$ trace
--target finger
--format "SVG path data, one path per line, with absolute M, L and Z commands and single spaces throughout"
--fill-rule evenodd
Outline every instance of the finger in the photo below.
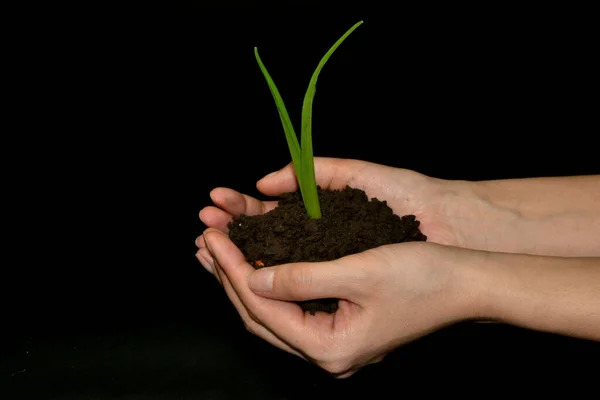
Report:
M 270 299 L 256 295 L 248 286 L 249 276 L 255 269 L 247 263 L 242 253 L 228 237 L 218 230 L 208 229 L 204 233 L 207 245 L 216 262 L 224 271 L 232 286 L 249 313 L 268 329 L 287 343 L 294 343 L 294 348 L 305 349 L 312 346 L 316 336 L 316 332 L 309 332 L 304 320 L 305 315 L 303 311 L 297 304 Z
M 204 268 L 210 273 L 214 275 L 215 274 L 214 265 L 214 260 L 213 260 L 211 255 L 207 248 L 201 248 L 196 254 L 196 256 L 199 261 Z
M 247 330 L 251 333 L 257 336 L 282 350 L 286 351 L 299 357 L 305 359 L 305 357 L 298 351 L 287 344 L 266 328 L 258 323 L 250 314 L 237 294 L 226 274 L 220 267 L 218 263 L 215 263 L 215 272 L 220 276 L 220 280 L 225 290 L 226 294 L 234 306 L 234 307 L 240 316 Z
M 249 286 L 253 292 L 267 298 L 289 301 L 297 301 L 330 298 L 346 299 L 355 302 L 360 301 L 366 289 L 370 287 L 372 279 L 368 269 L 370 257 L 362 254 L 357 254 L 332 261 L 315 263 L 301 262 L 263 268 L 251 272 Z
M 316 183 L 324 189 L 342 189 L 347 185 L 351 185 L 355 176 L 360 176 L 360 172 L 369 165 L 368 163 L 358 160 L 318 157 L 314 157 Z M 284 193 L 293 192 L 298 189 L 298 185 L 294 168 L 292 162 L 285 167 L 266 176 L 257 182 L 257 188 L 266 195 L 271 196 L 277 196 Z
M 203 247 L 196 252 L 196 257 L 205 270 L 214 275 L 215 275 L 215 271 L 214 260 L 212 256 L 206 247 Z
M 218 282 L 222 285 L 222 281 L 220 276 L 217 272 L 219 271 L 215 267 L 214 259 L 206 247 L 205 247 L 196 252 L 196 256 L 203 267 L 216 278 Z
M 210 196 L 213 202 L 219 207 L 228 213 L 232 216 L 239 216 L 243 214 L 248 215 L 258 215 L 266 213 L 276 207 L 277 203 L 276 201 L 262 201 L 228 188 L 216 188 L 211 191 Z
M 204 248 L 206 247 L 204 239 L 204 237 L 202 234 L 196 238 L 195 241 L 195 245 L 200 249 Z
M 213 206 L 207 206 L 200 211 L 199 215 L 201 220 L 207 227 L 217 229 L 223 232 L 228 233 L 228 225 L 232 219 L 232 215 L 223 210 Z

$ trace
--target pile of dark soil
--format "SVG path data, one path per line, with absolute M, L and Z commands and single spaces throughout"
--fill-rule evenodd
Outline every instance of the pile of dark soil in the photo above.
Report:
M 231 239 L 241 250 L 249 262 L 256 268 L 296 262 L 314 262 L 327 261 L 388 244 L 415 241 L 426 241 L 427 237 L 419 229 L 420 222 L 413 215 L 397 216 L 385 202 L 368 198 L 364 191 L 349 187 L 342 190 L 328 190 L 318 189 L 322 215 L 321 219 L 310 219 L 306 212 L 299 191 L 282 195 L 277 208 L 263 215 L 249 216 L 243 215 L 234 219 L 229 225 Z M 332 313 L 337 310 L 338 299 L 315 299 L 299 303 L 303 309 L 313 314 L 317 311 Z

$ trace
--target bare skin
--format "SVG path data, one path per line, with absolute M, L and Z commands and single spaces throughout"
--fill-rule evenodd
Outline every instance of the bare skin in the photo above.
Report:
M 600 243 L 591 239 L 600 237 L 600 177 L 562 178 L 484 182 L 446 181 L 430 178 L 415 172 L 358 161 L 357 160 L 315 159 L 318 184 L 326 188 L 343 188 L 346 184 L 365 190 L 369 196 L 386 200 L 397 214 L 414 213 L 421 222 L 422 232 L 428 236 L 428 243 L 408 243 L 386 246 L 326 263 L 294 263 L 255 271 L 228 237 L 226 225 L 234 215 L 263 213 L 276 206 L 276 202 L 264 202 L 225 188 L 214 189 L 210 196 L 216 206 L 203 209 L 199 215 L 209 229 L 197 239 L 198 259 L 220 282 L 250 331 L 282 349 L 312 362 L 339 377 L 347 377 L 366 365 L 379 361 L 396 347 L 446 325 L 467 319 L 490 319 L 530 328 L 600 341 L 600 316 L 598 307 L 600 288 Z M 292 168 L 287 167 L 262 179 L 257 185 L 264 194 L 274 196 L 297 189 Z M 341 298 L 338 313 L 309 316 L 289 300 L 307 300 L 322 297 Z M 567 190 L 576 191 L 576 196 L 563 195 Z M 562 232 L 562 240 L 556 240 L 556 232 Z M 372 332 L 379 332 L 374 341 Z
M 600 256 L 600 175 L 593 176 L 514 179 L 476 182 L 442 181 L 443 185 L 452 187 L 447 193 L 445 215 L 451 220 L 450 225 L 457 228 L 457 243 L 462 247 L 495 251 L 541 255 L 568 256 Z M 450 198 L 458 196 L 455 201 Z
M 390 207 L 398 214 L 415 214 L 421 222 L 421 229 L 431 242 L 479 250 L 561 256 L 600 256 L 600 247 L 596 238 L 600 237 L 600 176 L 519 179 L 475 182 L 434 179 L 412 171 L 355 160 L 315 158 L 315 167 L 318 184 L 325 188 L 338 189 L 348 185 L 364 190 L 371 197 L 387 200 Z M 261 201 L 227 188 L 215 188 L 210 195 L 216 207 L 210 206 L 201 210 L 200 218 L 208 226 L 227 232 L 227 224 L 232 217 L 244 213 L 251 215 L 267 212 L 276 206 L 276 201 Z M 257 183 L 258 189 L 267 196 L 275 196 L 298 189 L 292 166 L 288 165 L 280 171 L 264 178 Z

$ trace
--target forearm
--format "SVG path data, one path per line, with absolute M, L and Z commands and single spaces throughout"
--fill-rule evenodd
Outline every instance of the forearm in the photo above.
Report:
M 560 256 L 600 256 L 600 175 L 592 176 L 545 178 L 513 179 L 475 182 L 457 182 L 451 183 L 465 200 L 464 209 L 457 213 L 456 207 L 450 210 L 450 216 L 459 227 L 458 236 L 465 247 L 493 251 Z
M 473 317 L 494 320 L 530 329 L 594 340 L 600 340 L 600 258 L 569 258 L 498 253 L 476 252 L 476 256 L 471 256 L 464 277 L 473 296 Z
M 496 206 L 516 211 L 526 218 L 539 218 L 553 216 L 560 214 L 585 213 L 593 213 L 600 214 L 600 175 L 592 175 L 590 176 L 555 177 L 495 180 L 476 182 L 476 193 Z

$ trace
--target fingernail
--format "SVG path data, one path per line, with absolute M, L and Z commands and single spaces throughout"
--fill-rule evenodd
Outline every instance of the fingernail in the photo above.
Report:
M 196 256 L 197 258 L 201 264 L 209 273 L 214 274 L 214 261 L 211 256 L 210 260 L 203 257 L 197 254 Z
M 249 285 L 250 289 L 256 292 L 269 292 L 273 290 L 274 270 L 271 268 L 263 268 L 252 273 L 249 281 Z

